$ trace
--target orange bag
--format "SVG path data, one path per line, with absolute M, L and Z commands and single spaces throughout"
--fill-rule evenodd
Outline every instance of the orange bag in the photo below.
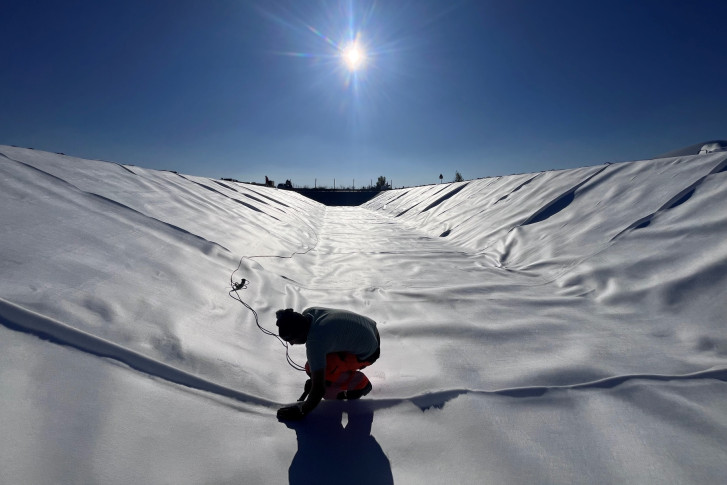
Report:
M 372 387 L 368 379 L 360 370 L 370 365 L 370 362 L 363 362 L 359 361 L 355 354 L 344 352 L 329 353 L 326 358 L 325 377 L 325 390 L 324 399 L 357 399 L 369 393 Z M 299 401 L 306 398 L 310 390 L 311 382 L 309 378 L 305 385 L 305 392 Z M 305 368 L 307 375 L 311 375 L 309 363 L 306 363 Z

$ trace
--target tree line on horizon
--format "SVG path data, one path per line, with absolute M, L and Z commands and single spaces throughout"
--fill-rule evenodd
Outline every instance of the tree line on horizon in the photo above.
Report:
M 297 190 L 295 189 L 306 190 L 331 190 L 354 191 L 378 191 L 389 190 L 393 188 L 391 181 L 387 181 L 386 177 L 382 175 L 377 178 L 375 185 L 373 182 L 368 185 L 357 188 L 353 185 L 349 186 L 337 186 L 334 178 L 334 187 L 329 187 L 326 185 L 319 185 L 316 183 L 314 187 L 306 185 L 296 187 L 289 178 L 283 183 L 276 184 L 278 189 Z M 255 182 L 245 182 L 232 178 L 221 178 L 221 180 L 262 186 L 275 187 L 275 183 L 265 175 L 265 183 Z M 464 179 L 459 171 L 455 171 L 455 176 L 452 182 L 462 182 Z M 440 183 L 442 183 L 444 177 L 441 173 L 439 176 Z

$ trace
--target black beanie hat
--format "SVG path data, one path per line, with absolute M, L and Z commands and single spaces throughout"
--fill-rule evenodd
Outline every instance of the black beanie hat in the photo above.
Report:
M 284 310 L 278 310 L 276 313 L 276 324 L 279 328 L 278 333 L 283 338 L 288 338 L 298 336 L 305 331 L 306 323 L 307 322 L 304 316 L 296 312 L 292 309 L 289 308 Z

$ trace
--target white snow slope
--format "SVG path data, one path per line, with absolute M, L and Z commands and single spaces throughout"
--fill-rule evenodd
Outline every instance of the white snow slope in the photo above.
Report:
M 723 483 L 727 474 L 727 153 L 634 162 L 387 191 L 361 207 L 325 207 L 293 192 L 0 146 L 0 424 L 0 484 L 452 483 Z M 240 296 L 258 312 L 261 324 L 273 330 L 276 309 L 327 306 L 354 310 L 377 320 L 382 336 L 382 358 L 367 371 L 375 389 L 358 402 L 324 402 L 300 424 L 286 426 L 275 419 L 275 409 L 298 398 L 305 376 L 287 365 L 281 343 L 257 330 L 253 314 L 228 296 L 230 275 L 244 256 L 235 277 L 250 280 Z M 303 348 L 293 347 L 291 357 L 303 363 Z

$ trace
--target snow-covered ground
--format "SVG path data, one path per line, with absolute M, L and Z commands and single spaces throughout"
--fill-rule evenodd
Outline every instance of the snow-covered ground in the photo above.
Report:
M 388 191 L 360 207 L 326 207 L 291 192 L 0 145 L 0 423 L 0 484 L 97 483 L 101 484 L 342 483 L 724 483 L 727 470 L 727 152 L 493 178 Z M 298 398 L 305 376 L 288 366 L 280 342 L 258 331 L 253 314 L 228 296 L 231 272 L 241 266 L 235 277 L 250 280 L 240 296 L 258 312 L 261 324 L 273 330 L 275 310 L 318 305 L 350 309 L 377 320 L 382 338 L 382 358 L 367 370 L 375 391 L 357 403 L 324 402 L 301 423 L 286 426 L 275 419 L 275 409 Z M 303 349 L 295 346 L 291 357 L 302 363 Z

